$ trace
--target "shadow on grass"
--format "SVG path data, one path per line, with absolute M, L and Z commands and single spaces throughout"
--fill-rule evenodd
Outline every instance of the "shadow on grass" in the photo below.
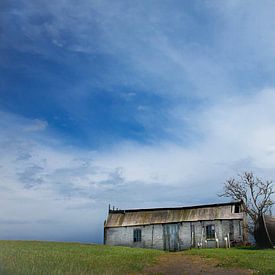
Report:
M 235 247 L 236 249 L 245 250 L 266 250 L 271 248 L 262 248 L 255 246 L 242 246 L 240 247 Z

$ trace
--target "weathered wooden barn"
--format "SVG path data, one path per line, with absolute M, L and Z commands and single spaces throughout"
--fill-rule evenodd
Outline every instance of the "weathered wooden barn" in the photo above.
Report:
M 263 215 L 259 216 L 258 220 L 255 226 L 254 233 L 255 238 L 257 246 L 261 248 L 275 248 L 275 217 L 270 216 L 266 215 Z
M 203 205 L 188 207 L 166 208 L 139 209 L 125 210 L 114 210 L 109 209 L 108 217 L 104 224 L 104 243 L 108 245 L 114 245 L 149 248 L 173 251 L 181 250 L 192 247 L 223 247 L 247 242 L 246 216 L 243 210 L 243 206 L 241 202 L 233 202 L 231 203 L 226 203 Z

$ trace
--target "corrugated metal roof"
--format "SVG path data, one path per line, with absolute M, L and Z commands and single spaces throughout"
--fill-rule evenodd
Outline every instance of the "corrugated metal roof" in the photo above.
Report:
M 111 227 L 132 226 L 154 224 L 160 224 L 181 222 L 188 221 L 201 221 L 205 220 L 226 219 L 243 219 L 243 213 L 232 213 L 232 205 L 239 203 L 228 203 L 224 204 L 208 205 L 182 208 L 170 208 L 151 209 L 120 210 L 110 211 L 106 222 L 104 227 Z

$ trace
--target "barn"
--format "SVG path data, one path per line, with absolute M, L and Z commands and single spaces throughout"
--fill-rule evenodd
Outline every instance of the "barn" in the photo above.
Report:
M 108 217 L 104 224 L 104 243 L 108 245 L 113 245 L 149 248 L 172 251 L 177 251 L 193 247 L 226 247 L 231 245 L 242 244 L 247 241 L 247 225 L 246 216 L 243 210 L 243 206 L 242 202 L 231 202 L 229 203 L 224 203 L 171 208 L 132 209 L 127 210 L 115 209 L 109 209 Z
M 254 229 L 254 234 L 257 246 L 261 248 L 275 248 L 275 217 L 270 216 L 266 215 L 260 215 L 258 218 L 257 222 Z

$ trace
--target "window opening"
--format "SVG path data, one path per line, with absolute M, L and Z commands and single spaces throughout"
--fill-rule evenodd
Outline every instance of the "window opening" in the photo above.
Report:
M 240 205 L 235 205 L 235 209 L 234 213 L 240 213 Z
M 215 237 L 215 225 L 207 225 L 206 228 L 206 238 L 209 239 L 214 239 Z
M 141 242 L 141 229 L 134 229 L 133 234 L 133 241 L 136 242 Z

